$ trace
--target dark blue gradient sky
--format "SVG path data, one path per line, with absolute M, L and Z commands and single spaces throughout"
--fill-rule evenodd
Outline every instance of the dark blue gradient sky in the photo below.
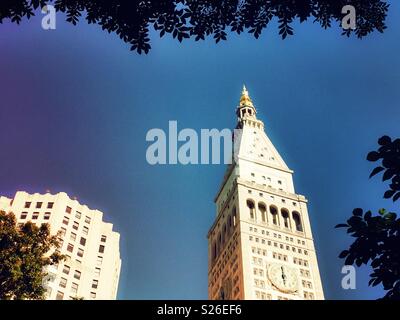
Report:
M 224 173 L 224 165 L 172 166 L 151 166 L 146 163 L 146 132 L 152 128 L 167 128 L 169 120 L 177 120 L 179 128 L 234 128 L 235 112 L 242 84 L 246 83 L 270 137 L 295 173 L 296 191 L 310 199 L 309 208 L 326 298 L 377 298 L 383 293 L 379 290 L 367 288 L 368 268 L 358 271 L 357 290 L 344 292 L 340 286 L 342 262 L 336 256 L 351 242 L 343 231 L 333 229 L 336 224 L 345 221 L 354 207 L 395 209 L 390 202 L 382 200 L 384 186 L 376 179 L 369 181 L 368 176 L 373 166 L 365 160 L 366 153 L 375 148 L 377 139 L 384 134 L 399 137 L 400 63 L 400 2 L 392 3 L 386 34 L 374 34 L 362 41 L 341 37 L 339 29 L 325 30 L 310 23 L 295 27 L 296 36 L 282 42 L 277 35 L 276 25 L 271 26 L 258 41 L 249 36 L 231 36 L 229 41 L 216 45 L 211 41 L 197 43 L 188 41 L 182 45 L 173 40 L 152 38 L 153 49 L 148 56 L 139 56 L 115 36 L 102 32 L 99 27 L 82 22 L 76 27 L 64 22 L 64 17 L 59 16 L 56 31 L 42 31 L 39 16 L 19 26 L 7 24 L 0 26 L 0 147 L 0 194 L 11 196 L 16 190 L 66 192 L 93 208 L 99 208 L 120 233 L 123 264 L 119 294 L 120 299 L 190 299 L 207 298 L 207 231 L 215 216 L 213 200 Z

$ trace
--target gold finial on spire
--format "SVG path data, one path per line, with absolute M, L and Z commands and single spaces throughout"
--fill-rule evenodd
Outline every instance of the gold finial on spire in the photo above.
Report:
M 253 104 L 245 85 L 243 85 L 242 95 L 240 99 L 240 106 L 247 106 L 252 107 L 254 108 Z
M 243 95 L 247 95 L 248 97 L 248 92 L 245 85 L 243 84 L 242 96 Z

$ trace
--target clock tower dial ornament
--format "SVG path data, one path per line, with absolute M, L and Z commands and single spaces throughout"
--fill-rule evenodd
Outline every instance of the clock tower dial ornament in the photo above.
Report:
M 268 277 L 273 286 L 278 290 L 282 292 L 289 293 L 295 293 L 298 289 L 298 277 L 295 269 L 292 268 L 285 265 L 277 264 L 271 264 L 267 271 Z
M 235 154 L 234 161 L 227 169 L 221 185 L 214 200 L 217 208 L 216 218 L 208 233 L 208 249 L 209 253 L 208 274 L 208 291 L 209 299 L 275 300 L 306 299 L 324 299 L 323 291 L 307 207 L 308 199 L 294 191 L 293 172 L 287 165 L 266 133 L 264 122 L 258 119 L 257 110 L 246 87 L 244 87 L 236 110 L 238 134 L 234 136 Z

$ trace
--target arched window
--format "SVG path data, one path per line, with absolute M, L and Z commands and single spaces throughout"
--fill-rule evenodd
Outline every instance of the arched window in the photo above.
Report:
M 290 223 L 289 212 L 285 209 L 281 209 L 281 214 L 283 219 L 283 223 L 285 228 L 290 229 Z
M 253 201 L 251 200 L 247 200 L 247 206 L 249 209 L 250 220 L 251 219 L 255 219 L 255 206 Z
M 276 207 L 274 206 L 270 206 L 270 211 L 272 218 L 272 222 L 274 225 L 278 225 L 279 224 L 278 217 L 278 211 Z
M 292 216 L 295 223 L 296 229 L 297 231 L 302 232 L 303 232 L 303 228 L 301 218 L 299 213 L 295 211 L 293 213 L 292 211 Z
M 258 208 L 261 214 L 261 218 L 262 222 L 266 223 L 267 222 L 266 213 L 266 207 L 264 203 L 258 203 Z

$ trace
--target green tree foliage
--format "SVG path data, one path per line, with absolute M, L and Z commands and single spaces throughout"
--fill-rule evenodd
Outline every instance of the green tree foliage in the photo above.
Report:
M 43 286 L 44 279 L 46 275 L 45 267 L 49 265 L 56 264 L 64 258 L 57 250 L 59 246 L 59 237 L 56 235 L 50 235 L 50 229 L 48 224 L 42 224 L 39 228 L 31 222 L 29 222 L 17 227 L 15 214 L 2 211 L 0 213 L 0 299 L 44 299 L 45 295 L 45 290 Z
M 389 6 L 385 1 L 379 0 L 218 0 L 177 0 L 173 1 L 159 0 L 45 0 L 0 0 L 0 23 L 5 19 L 19 24 L 24 17 L 29 18 L 34 15 L 36 9 L 47 4 L 54 4 L 57 11 L 65 13 L 67 21 L 75 25 L 84 14 L 87 23 L 98 24 L 104 30 L 115 33 L 124 41 L 131 45 L 131 50 L 135 50 L 139 53 L 147 53 L 151 47 L 149 34 L 151 26 L 161 37 L 168 33 L 180 42 L 187 38 L 193 38 L 197 41 L 203 40 L 208 36 L 212 36 L 216 42 L 227 39 L 227 32 L 233 32 L 240 34 L 246 30 L 257 38 L 261 35 L 262 31 L 275 19 L 278 23 L 279 34 L 283 39 L 294 34 L 293 23 L 297 21 L 301 22 L 310 21 L 316 22 L 326 29 L 335 24 L 340 26 L 344 15 L 341 11 L 345 5 L 352 5 L 356 9 L 357 17 L 357 28 L 353 30 L 343 30 L 343 34 L 349 36 L 353 34 L 361 38 L 374 31 L 383 32 L 386 27 L 385 20 Z
M 370 275 L 369 286 L 376 286 L 381 283 L 386 291 L 385 299 L 400 300 L 400 220 L 395 213 L 380 209 L 378 215 L 373 216 L 371 211 L 364 212 L 361 208 L 353 209 L 353 215 L 349 218 L 345 224 L 340 224 L 335 227 L 340 228 L 347 228 L 347 232 L 355 239 L 348 249 L 341 252 L 339 258 L 345 259 L 345 264 L 360 266 L 364 264 L 372 267 L 373 271 Z M 384 136 L 378 140 L 380 146 L 378 150 L 370 152 L 367 157 L 367 160 L 372 162 L 381 161 L 381 164 L 372 171 L 370 178 L 383 171 L 382 180 L 385 181 L 390 180 L 389 189 L 384 193 L 384 198 L 396 201 L 400 198 L 400 139 L 393 140 L 389 136 Z

